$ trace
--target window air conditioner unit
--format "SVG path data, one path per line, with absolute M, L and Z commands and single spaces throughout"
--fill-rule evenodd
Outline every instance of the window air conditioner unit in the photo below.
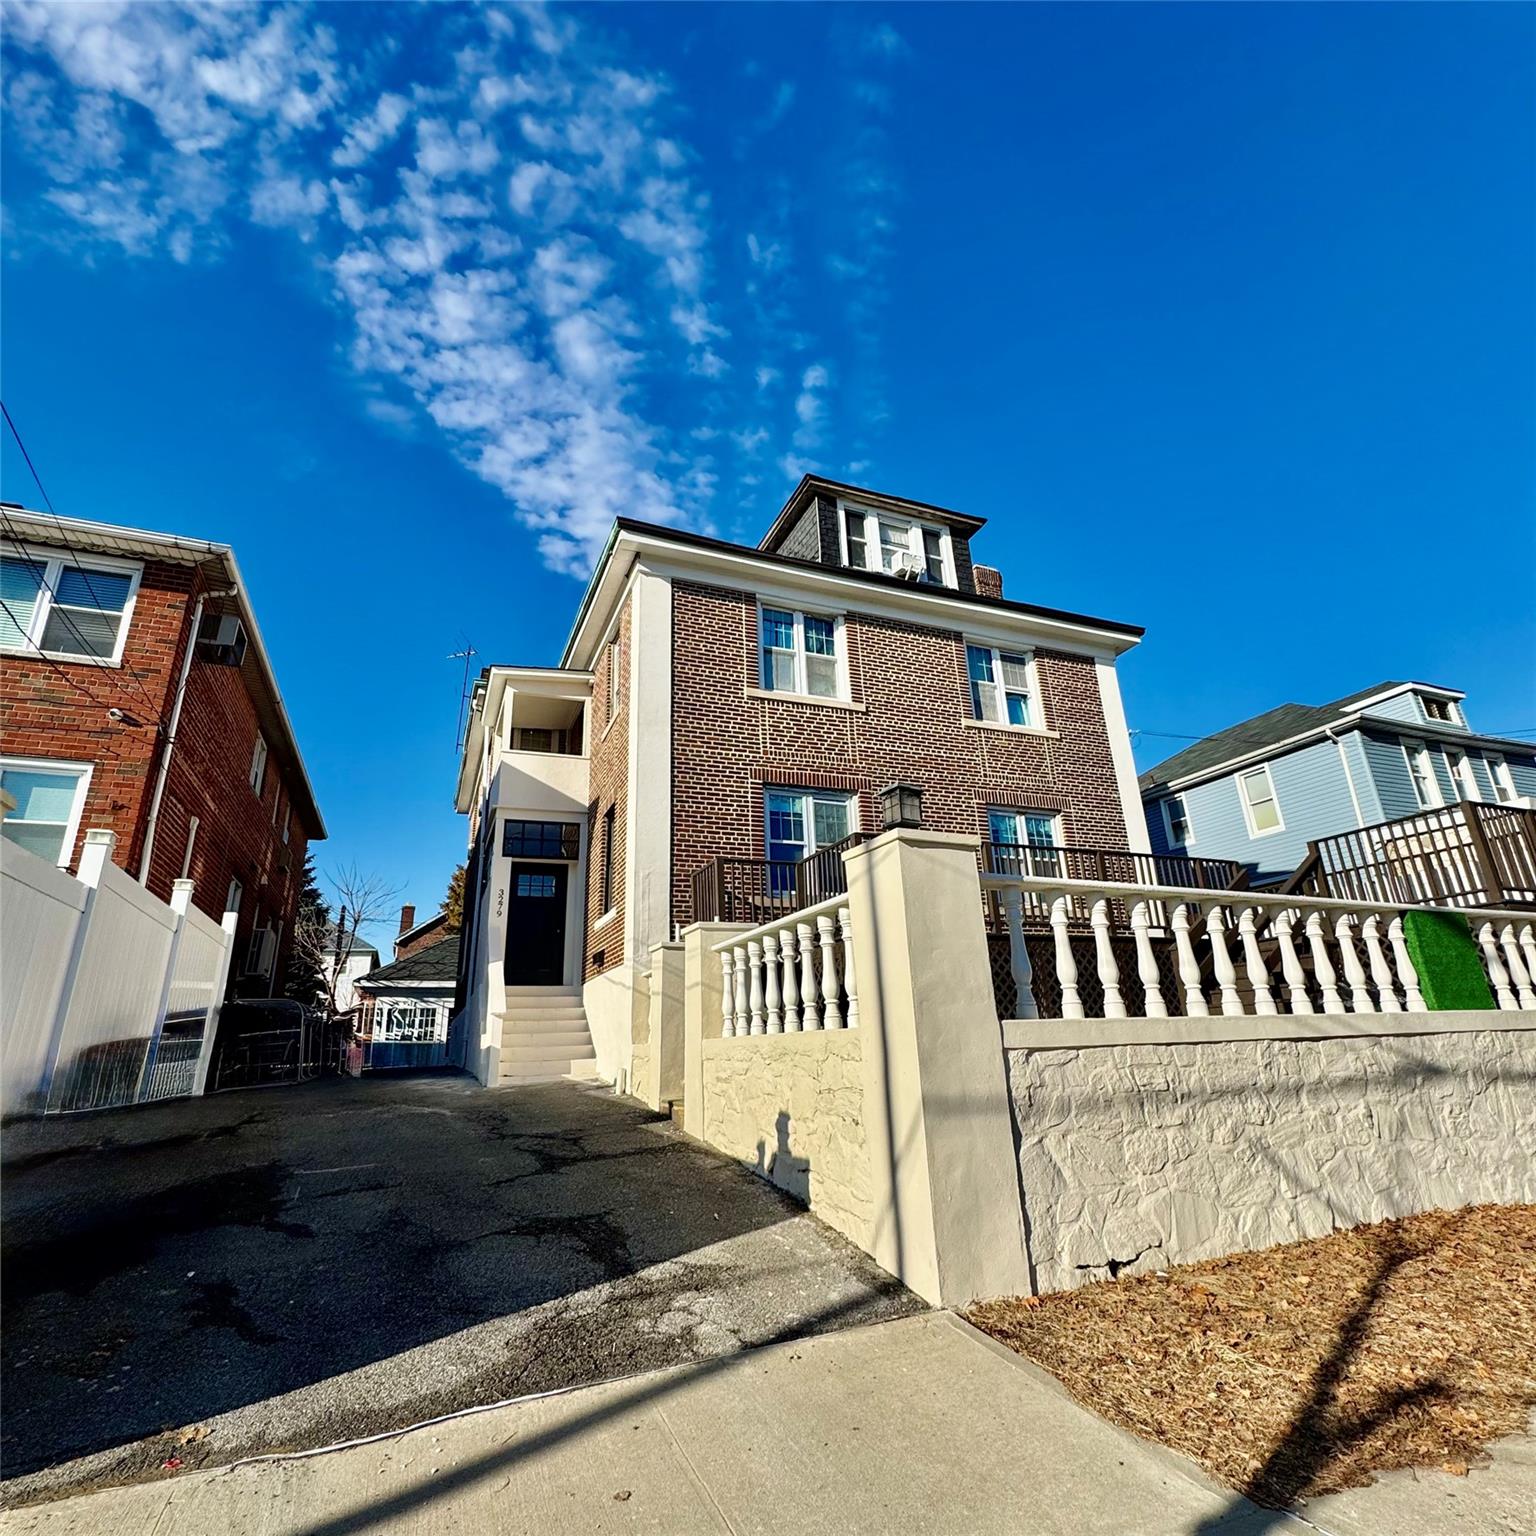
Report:
M 919 580 L 925 572 L 925 563 L 909 551 L 898 551 L 893 555 L 892 574 L 907 580 Z
M 198 653 L 202 659 L 212 664 L 234 667 L 240 666 L 244 658 L 247 642 L 246 632 L 238 615 L 224 615 L 208 614 L 201 622 L 197 639 Z

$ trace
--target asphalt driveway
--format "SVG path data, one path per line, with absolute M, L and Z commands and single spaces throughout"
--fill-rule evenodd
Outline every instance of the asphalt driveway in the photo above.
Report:
M 257 1453 L 328 1445 L 502 1399 L 713 1357 L 746 1347 L 919 1311 L 922 1304 L 843 1239 L 745 1170 L 686 1139 L 667 1121 L 605 1091 L 565 1084 L 488 1092 L 462 1076 L 327 1081 L 7 1127 L 3 1174 L 4 1421 L 0 1457 L 7 1503 L 224 1463 Z

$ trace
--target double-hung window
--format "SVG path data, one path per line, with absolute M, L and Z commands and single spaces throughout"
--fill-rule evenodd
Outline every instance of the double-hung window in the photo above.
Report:
M 891 514 L 875 512 L 852 506 L 842 507 L 842 528 L 847 566 L 893 574 L 917 575 L 933 584 L 955 587 L 959 584 L 954 577 L 951 537 L 947 528 Z
M 83 559 L 36 550 L 8 549 L 0 558 L 0 649 L 40 652 L 65 659 L 115 664 L 120 661 L 141 567 L 127 562 Z
M 765 795 L 767 857 L 772 861 L 796 863 L 847 838 L 856 828 L 856 797 L 845 791 L 770 789 Z
M 1250 835 L 1260 836 L 1282 830 L 1283 823 L 1271 775 L 1267 765 L 1239 774 L 1238 784 Z
M 995 647 L 967 644 L 966 651 L 973 717 L 978 720 L 998 724 L 1029 727 L 1037 724 L 1030 659 L 1027 655 L 1002 651 Z
M 1422 741 L 1403 741 L 1403 748 L 1418 806 L 1425 809 L 1437 807 L 1443 804 L 1443 797 L 1428 747 Z
M 761 611 L 760 628 L 761 683 L 764 690 L 808 696 L 834 698 L 842 696 L 840 626 L 836 619 L 822 615 L 764 606 Z
M 1518 797 L 1513 778 L 1506 759 L 1501 754 L 1489 753 L 1485 755 L 1485 763 L 1494 787 L 1495 796 L 1498 801 L 1504 803 L 1512 802 Z
M 1167 798 L 1161 802 L 1164 821 L 1169 843 L 1174 846 L 1186 846 L 1193 842 L 1186 804 L 1182 795 L 1175 795 Z
M 70 861 L 92 770 L 91 765 L 28 759 L 4 759 L 0 761 L 0 786 L 17 801 L 15 809 L 7 813 L 2 824 L 4 837 L 48 861 L 64 868 Z
M 991 808 L 988 813 L 989 836 L 992 846 L 993 872 L 1054 878 L 1061 876 L 1060 859 L 1059 815 L 1048 812 Z
M 1463 801 L 1478 801 L 1483 798 L 1471 761 L 1462 748 L 1448 745 L 1442 748 L 1457 797 Z
M 607 716 L 609 724 L 618 716 L 621 698 L 621 675 L 622 653 L 620 641 L 617 635 L 608 645 L 608 707 Z

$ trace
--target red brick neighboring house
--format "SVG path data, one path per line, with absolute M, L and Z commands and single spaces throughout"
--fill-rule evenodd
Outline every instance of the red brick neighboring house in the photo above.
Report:
M 801 860 L 853 833 L 879 830 L 879 791 L 897 780 L 921 787 L 926 826 L 995 840 L 1147 851 L 1148 841 L 1114 664 L 1140 640 L 1141 628 L 1005 598 L 1001 572 L 973 562 L 971 544 L 984 519 L 807 475 L 756 548 L 619 519 L 583 600 L 559 669 L 489 668 L 476 687 L 457 800 L 472 822 L 461 983 L 468 1037 L 488 1064 L 518 1032 L 519 995 L 507 992 L 499 1040 L 494 987 L 562 987 L 581 998 L 602 1077 L 626 1072 L 636 974 L 649 966 L 649 949 L 699 917 L 694 876 L 722 859 Z
M 231 986 L 244 995 L 270 994 L 282 976 L 308 843 L 326 833 L 233 552 L 227 545 L 45 514 L 0 503 L 0 772 L 18 806 L 4 819 L 5 836 L 73 871 L 86 830 L 105 827 L 116 833 L 115 861 L 163 901 L 179 877 L 195 881 L 194 904 L 217 919 L 231 906 L 239 911 Z

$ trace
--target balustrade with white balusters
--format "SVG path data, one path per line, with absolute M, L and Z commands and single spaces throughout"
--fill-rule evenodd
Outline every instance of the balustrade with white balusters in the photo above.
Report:
M 1142 1017 L 1224 1017 L 1423 1012 L 1426 1006 L 1404 934 L 1402 908 L 1351 900 L 1063 880 L 981 875 L 983 888 L 997 897 L 1003 909 L 1018 1018 L 1041 1018 L 1040 996 L 1060 999 L 1050 1016 L 1088 1018 L 1080 960 L 1091 936 L 1095 1005 L 1107 1020 L 1131 1015 L 1115 941 L 1128 935 L 1135 955 L 1135 987 Z M 1484 910 L 1452 914 L 1469 920 L 1499 1010 L 1536 1009 L 1536 913 Z M 1026 921 L 1038 936 L 1037 957 L 1045 954 L 1051 975 L 1037 978 L 1026 934 Z
M 758 927 L 713 947 L 722 971 L 722 1037 L 730 1037 L 856 1028 L 860 1017 L 851 938 L 851 919 L 846 897 L 839 896 Z

